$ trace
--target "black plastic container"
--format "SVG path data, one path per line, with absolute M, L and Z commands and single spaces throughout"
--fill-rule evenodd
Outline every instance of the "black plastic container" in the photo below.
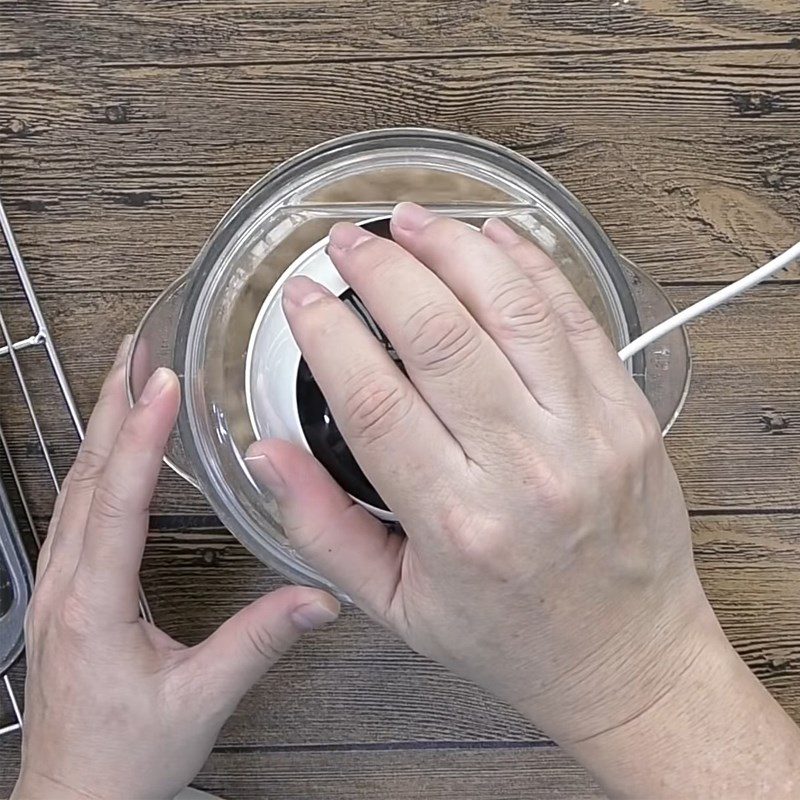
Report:
M 0 480 L 0 673 L 4 673 L 20 655 L 24 647 L 24 624 L 26 609 L 30 599 L 33 581 L 30 565 L 24 549 L 9 498 Z

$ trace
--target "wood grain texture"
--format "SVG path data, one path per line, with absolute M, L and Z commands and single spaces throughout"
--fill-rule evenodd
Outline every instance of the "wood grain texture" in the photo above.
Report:
M 554 747 L 528 748 L 457 749 L 445 746 L 432 749 L 423 748 L 328 751 L 305 748 L 287 751 L 241 751 L 222 749 L 214 752 L 194 782 L 194 786 L 230 800 L 372 800 L 379 797 L 390 797 L 394 800 L 450 800 L 454 798 L 473 800 L 515 800 L 540 797 L 549 800 L 596 800 L 604 796 L 581 767 Z M 18 758 L 13 739 L 0 743 L 0 791 L 7 792 L 13 786 Z
M 370 128 L 404 125 L 443 127 L 487 137 L 515 148 L 548 168 L 586 203 L 623 252 L 662 281 L 727 281 L 762 263 L 800 237 L 800 144 L 794 132 L 800 120 L 800 49 L 717 52 L 558 54 L 352 64 L 219 66 L 173 70 L 145 67 L 111 70 L 55 63 L 48 69 L 18 71 L 13 62 L 0 62 L 0 75 L 8 76 L 0 101 L 0 158 L 4 195 L 30 266 L 66 291 L 83 291 L 87 285 L 112 290 L 158 290 L 187 268 L 220 217 L 243 190 L 281 160 L 332 136 Z M 787 276 L 800 277 L 797 266 Z
M 252 62 L 313 62 L 425 55 L 549 52 L 634 49 L 644 51 L 682 48 L 739 47 L 772 45 L 797 46 L 800 14 L 794 0 L 750 0 L 686 2 L 679 0 L 571 0 L 568 7 L 557 0 L 527 2 L 520 0 L 408 0 L 402 4 L 348 0 L 224 0 L 150 3 L 145 0 L 49 0 L 45 9 L 35 0 L 2 0 L 0 7 L 10 32 L 4 47 L 8 57 L 52 61 L 77 60 L 99 65 L 142 62 L 173 66 Z
M 459 0 L 372 0 L 0 0 L 0 187 L 84 416 L 88 415 L 117 341 L 136 324 L 160 290 L 187 267 L 221 215 L 247 186 L 286 157 L 333 136 L 367 128 L 402 125 L 437 126 L 477 134 L 515 148 L 548 168 L 582 199 L 624 253 L 664 282 L 679 307 L 696 300 L 714 284 L 737 277 L 800 238 L 800 8 L 794 0 L 574 0 Z M 197 785 L 231 798 L 476 798 L 592 798 L 601 796 L 584 772 L 505 706 L 418 656 L 352 609 L 334 626 L 307 639 L 254 689 L 227 726 Z M 692 326 L 695 377 L 686 410 L 667 440 L 691 506 L 697 565 L 709 596 L 736 648 L 794 718 L 800 721 L 800 338 L 800 269 L 794 267 L 779 284 L 763 288 Z M 142 575 L 158 623 L 185 642 L 197 641 L 245 603 L 283 582 L 222 530 L 201 495 L 165 469 Z M 53 495 L 7 359 L 0 360 L 0 413 L 39 521 L 46 522 Z M 20 356 L 60 473 L 74 456 L 76 439 L 42 354 L 30 350 Z M 0 304 L 15 334 L 32 332 L 0 253 Z M 0 739 L 0 792 L 9 790 L 17 770 L 19 739 Z
M 515 800 L 540 797 L 550 800 L 596 800 L 604 796 L 582 769 L 559 751 L 551 748 L 537 749 L 462 750 L 442 748 L 430 751 L 412 751 L 329 753 L 241 753 L 215 752 L 194 785 L 229 798 L 268 798 L 272 800 L 373 800 L 380 797 L 390 797 L 394 800 L 449 800 L 454 797 L 475 800 Z

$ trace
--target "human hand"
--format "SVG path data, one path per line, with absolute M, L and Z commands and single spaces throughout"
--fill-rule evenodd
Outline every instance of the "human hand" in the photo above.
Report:
M 305 277 L 288 281 L 283 305 L 293 333 L 358 463 L 404 526 L 406 538 L 391 533 L 348 497 L 310 455 L 282 441 L 264 441 L 251 448 L 249 462 L 257 478 L 277 496 L 288 536 L 303 555 L 369 613 L 423 652 L 511 703 L 551 736 L 582 757 L 610 787 L 614 770 L 603 772 L 600 743 L 630 730 L 616 745 L 632 763 L 645 730 L 663 732 L 663 699 L 678 696 L 681 709 L 702 715 L 705 680 L 721 674 L 717 688 L 740 685 L 743 666 L 727 643 L 701 587 L 693 563 L 688 514 L 654 414 L 594 318 L 550 259 L 498 220 L 479 231 L 404 203 L 392 217 L 393 244 L 352 225 L 336 225 L 331 234 L 329 255 L 392 342 L 407 370 L 407 379 L 361 323 L 336 298 Z M 642 757 L 638 785 L 646 796 L 659 776 Z M 661 749 L 668 752 L 683 735 L 662 736 Z
M 632 712 L 609 694 L 622 659 L 671 668 L 663 653 L 685 638 L 707 606 L 693 566 L 687 512 L 654 415 L 598 325 L 553 262 L 501 223 L 490 223 L 484 233 L 404 204 L 392 220 L 394 244 L 349 224 L 333 228 L 329 256 L 392 341 L 408 372 L 407 380 L 352 313 L 306 278 L 288 282 L 283 297 L 291 328 L 357 460 L 404 527 L 408 538 L 394 536 L 347 498 L 310 458 L 281 441 L 264 442 L 251 449 L 249 464 L 278 497 L 288 535 L 310 561 L 415 647 L 520 707 L 535 706 L 537 722 L 562 739 L 584 738 Z M 591 696 L 586 696 L 585 674 L 596 676 Z
M 92 798 L 136 800 L 171 798 L 192 780 L 208 756 L 221 727 L 247 690 L 303 633 L 337 618 L 338 602 L 322 591 L 290 586 L 264 596 L 231 618 L 203 643 L 187 648 L 138 616 L 138 573 L 148 529 L 148 510 L 167 438 L 174 424 L 179 403 L 179 385 L 174 373 L 160 369 L 151 377 L 135 407 L 129 411 L 124 386 L 124 345 L 101 393 L 77 459 L 64 482 L 38 564 L 36 585 L 26 622 L 28 668 L 21 773 L 13 795 L 15 799 Z

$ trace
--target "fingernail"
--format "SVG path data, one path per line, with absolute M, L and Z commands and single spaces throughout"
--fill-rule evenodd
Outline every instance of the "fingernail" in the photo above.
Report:
M 331 296 L 330 292 L 322 286 L 309 278 L 305 276 L 297 276 L 287 281 L 283 289 L 283 298 L 286 303 L 296 306 L 306 306 L 325 297 Z
M 337 223 L 331 229 L 329 237 L 329 247 L 344 251 L 351 250 L 364 243 L 374 238 L 373 234 L 351 223 Z
M 129 333 L 123 337 L 123 339 L 116 353 L 114 361 L 114 366 L 118 366 L 122 364 L 126 357 L 133 337 Z
M 139 399 L 140 405 L 146 406 L 156 400 L 169 383 L 171 379 L 171 373 L 166 367 L 160 367 L 151 375 L 146 384 Z
M 518 236 L 511 227 L 502 220 L 498 218 L 491 218 L 485 222 L 482 231 L 485 235 L 496 243 L 501 245 L 512 246 L 518 244 L 522 238 Z
M 392 217 L 393 224 L 404 230 L 416 232 L 423 229 L 436 219 L 436 215 L 419 205 L 411 202 L 402 202 L 395 207 Z
M 338 619 L 339 611 L 338 604 L 335 610 L 325 605 L 321 602 L 313 602 L 300 606 L 292 612 L 291 618 L 295 626 L 300 630 L 306 632 L 315 630 Z
M 251 470 L 261 482 L 265 483 L 269 489 L 276 490 L 284 485 L 283 480 L 269 457 L 264 453 L 247 454 L 243 460 L 251 467 Z

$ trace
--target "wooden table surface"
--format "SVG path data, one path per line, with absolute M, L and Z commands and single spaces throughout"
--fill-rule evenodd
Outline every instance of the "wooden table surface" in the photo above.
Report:
M 477 134 L 515 148 L 552 171 L 585 202 L 624 253 L 660 280 L 680 307 L 760 264 L 800 237 L 800 7 L 795 0 L 493 0 L 162 0 L 0 0 L 0 189 L 82 412 L 87 417 L 114 350 L 165 286 L 187 268 L 216 221 L 244 189 L 281 160 L 313 144 L 347 132 L 394 125 L 433 126 Z M 305 641 L 257 686 L 226 727 L 196 785 L 232 798 L 456 798 L 596 798 L 600 793 L 583 771 L 510 710 L 408 650 L 356 611 L 348 610 L 339 624 Z M 691 327 L 695 376 L 686 410 L 668 439 L 692 515 L 698 565 L 711 600 L 736 648 L 796 720 L 800 717 L 800 271 L 798 267 Z M 194 643 L 246 602 L 282 582 L 223 531 L 201 496 L 166 471 L 157 496 L 143 579 L 157 621 L 174 636 Z M 30 427 L 3 362 L 0 374 L 0 408 L 37 517 L 46 521 L 52 499 Z M 23 359 L 59 469 L 66 471 L 76 443 L 40 355 L 29 353 Z M 0 297 L 11 324 L 23 330 L 20 290 L 0 263 Z M 0 743 L 0 783 L 7 790 L 17 768 L 18 737 Z

